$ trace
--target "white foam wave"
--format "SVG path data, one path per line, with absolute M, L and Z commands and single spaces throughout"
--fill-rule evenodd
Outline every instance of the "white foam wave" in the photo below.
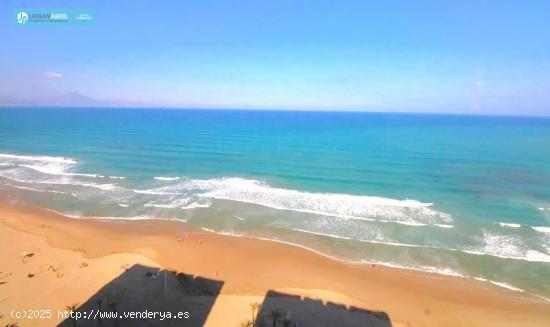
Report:
M 422 265 L 405 265 L 388 262 L 380 261 L 373 261 L 363 260 L 359 263 L 368 264 L 375 264 L 393 268 L 404 269 L 432 273 L 438 274 L 455 277 L 469 277 L 465 275 L 450 268 L 442 267 L 437 267 Z
M 192 203 L 186 206 L 181 207 L 181 209 L 186 210 L 191 209 L 202 208 L 206 208 L 210 207 L 211 204 L 209 203 Z
M 352 240 L 352 238 L 348 237 L 341 236 L 337 235 L 329 234 L 319 232 L 315 232 L 301 229 L 294 229 L 294 228 L 290 230 L 292 230 L 304 233 L 327 237 L 341 239 L 348 240 Z
M 0 153 L 0 159 L 9 159 L 23 161 L 31 161 L 52 162 L 69 164 L 73 164 L 77 163 L 73 159 L 61 157 L 41 156 L 19 155 Z
M 206 180 L 196 179 L 183 179 L 174 184 L 150 189 L 140 189 L 132 190 L 136 193 L 155 195 L 185 195 L 194 194 L 201 197 L 219 199 L 259 205 L 275 209 L 301 212 L 350 219 L 355 219 L 406 224 L 410 226 L 424 226 L 428 224 L 436 224 L 440 226 L 453 226 L 447 224 L 453 221 L 451 216 L 432 208 L 433 204 L 420 202 L 415 200 L 399 200 L 379 197 L 329 193 L 315 193 L 279 188 L 275 188 L 256 180 L 237 178 L 219 178 Z
M 86 217 L 86 218 L 98 220 L 129 220 L 133 221 L 152 220 L 159 220 L 170 221 L 187 222 L 187 221 L 183 219 L 171 218 L 153 217 L 144 215 L 145 216 L 124 217 L 105 216 L 105 217 L 100 216 L 94 217 Z
M 35 156 L 4 154 L 0 154 L 0 161 L 5 164 L 12 166 L 11 168 L 1 171 L 0 176 L 18 182 L 32 184 L 76 185 L 80 186 L 97 188 L 103 190 L 112 190 L 115 186 L 112 184 L 101 184 L 88 182 L 75 177 L 97 178 L 101 176 L 96 174 L 76 173 L 67 171 L 77 164 L 75 160 L 61 157 Z
M 524 290 L 513 286 L 509 284 L 503 282 L 499 282 L 495 281 L 480 277 L 474 277 L 474 279 L 483 282 L 487 282 L 495 285 L 500 287 L 515 291 L 521 292 L 525 292 Z
M 485 256 L 484 255 L 507 259 L 520 260 L 536 262 L 550 262 L 550 256 L 544 253 L 530 249 L 523 250 L 516 245 L 510 245 L 510 237 L 507 242 L 502 240 L 491 238 L 495 236 L 489 236 L 486 240 L 487 244 L 480 250 L 472 250 L 452 248 L 439 247 L 427 245 L 405 243 L 389 241 L 358 239 L 354 239 L 349 237 L 301 229 L 291 228 L 291 230 L 304 233 L 327 237 L 361 242 L 375 244 L 404 247 L 429 249 L 445 251 L 461 252 L 473 255 Z M 501 249 L 496 249 L 499 242 L 503 248 Z M 515 238 L 513 242 L 519 242 Z
M 45 190 L 28 187 L 12 185 L 9 185 L 9 186 L 14 188 L 26 190 L 38 192 L 47 193 L 63 194 L 67 194 L 68 193 L 60 191 L 52 190 Z
M 127 207 L 129 207 L 129 205 L 127 204 L 119 203 L 118 206 L 126 208 Z
M 160 199 L 161 200 L 152 201 L 145 204 L 144 203 L 144 207 L 166 208 L 167 209 L 177 208 L 186 209 L 202 208 L 209 207 L 211 203 L 206 201 L 199 197 L 199 201 L 195 201 L 196 197 L 182 197 L 172 196 L 172 197 Z
M 159 176 L 155 176 L 154 178 L 155 180 L 164 181 L 173 181 L 178 180 L 181 178 L 179 177 L 169 177 Z
M 471 249 L 461 250 L 464 252 L 477 255 L 489 255 L 506 259 L 522 260 L 536 262 L 550 262 L 550 255 L 536 250 L 531 249 L 517 236 L 497 234 L 484 230 L 482 240 L 484 244 L 480 249 Z
M 95 178 L 100 177 L 104 177 L 104 176 L 96 174 L 80 173 L 73 173 L 61 171 L 65 168 L 63 166 L 51 165 L 45 165 L 39 166 L 33 165 L 21 164 L 17 166 L 28 168 L 42 173 L 53 175 L 76 176 L 90 177 Z
M 325 233 L 311 231 L 300 229 L 296 229 L 292 228 L 292 230 L 304 233 L 333 238 L 348 240 L 352 240 L 367 243 L 380 244 L 385 245 L 405 247 L 424 248 L 455 251 L 455 249 L 446 249 L 428 246 L 422 245 L 394 242 L 374 240 L 359 239 L 355 239 L 348 237 L 337 235 Z
M 133 189 L 132 191 L 135 193 L 141 194 L 156 195 L 180 195 L 185 193 L 177 192 L 167 192 L 157 191 L 154 189 L 139 190 Z
M 90 183 L 82 182 L 71 180 L 60 180 L 56 181 L 44 180 L 27 180 L 14 177 L 4 173 L 0 173 L 0 176 L 11 180 L 17 182 L 29 184 L 38 184 L 61 185 L 71 185 L 76 186 L 91 187 L 99 189 L 106 191 L 114 189 L 117 186 L 113 184 L 104 184 Z
M 339 258 L 320 252 L 312 248 L 298 244 L 281 240 L 262 237 L 250 236 L 246 235 L 246 237 L 250 237 L 255 239 L 279 243 L 288 245 L 300 248 L 334 260 L 347 262 L 354 264 L 366 264 L 370 265 L 375 264 L 388 267 L 433 273 L 456 277 L 467 277 L 467 276 L 454 270 L 450 268 L 442 267 L 438 267 L 419 265 L 404 265 L 387 262 L 379 261 L 375 261 L 363 260 L 357 261 L 343 260 Z M 239 237 L 244 235 L 237 235 L 227 234 L 227 235 Z
M 542 226 L 538 227 L 530 227 L 536 231 L 543 233 L 550 233 L 550 227 L 545 227 Z
M 499 222 L 499 225 L 503 227 L 514 228 L 518 228 L 522 226 L 519 224 L 513 223 L 509 223 Z
M 524 292 L 524 290 L 513 286 L 509 284 L 503 282 L 499 282 L 490 280 L 488 280 L 488 282 L 501 287 L 511 290 L 520 292 Z
M 380 219 L 379 221 L 387 223 L 396 223 L 409 226 L 418 227 L 422 227 L 428 225 L 424 223 L 411 222 L 409 221 L 392 221 Z
M 281 210 L 288 210 L 343 218 L 386 221 L 418 226 L 435 223 L 441 224 L 453 222 L 451 216 L 445 213 L 433 209 L 431 203 L 425 203 L 414 200 L 399 200 L 379 197 L 329 193 L 315 193 L 272 187 L 259 181 L 239 178 L 221 178 L 206 180 L 188 180 L 174 186 L 171 190 L 183 191 L 198 190 L 200 196 L 255 204 Z M 159 191 L 167 192 L 168 188 L 164 189 Z
M 142 206 L 146 207 L 163 208 L 169 209 L 170 208 L 176 208 L 173 205 L 169 204 L 159 204 L 151 203 L 147 203 Z
M 87 183 L 81 183 L 76 182 L 72 183 L 66 183 L 72 185 L 76 185 L 88 187 L 91 187 L 99 189 L 106 191 L 112 190 L 117 186 L 113 184 L 105 184 Z
M 153 220 L 174 221 L 183 222 L 187 222 L 187 220 L 183 219 L 176 218 L 172 218 L 156 217 L 144 215 L 138 216 L 129 217 L 113 216 L 83 216 L 79 214 L 74 214 L 64 213 L 58 212 L 54 210 L 48 209 L 48 210 L 67 217 L 74 219 L 82 219 L 105 220 L 125 220 L 134 221 Z

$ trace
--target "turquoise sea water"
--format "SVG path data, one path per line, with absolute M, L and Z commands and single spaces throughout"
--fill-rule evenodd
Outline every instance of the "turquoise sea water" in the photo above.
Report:
M 38 108 L 0 108 L 0 186 L 16 190 L 25 200 L 77 217 L 101 217 L 105 219 L 178 219 L 217 233 L 263 238 L 296 244 L 342 260 L 376 263 L 481 279 L 550 297 L 550 118 L 357 113 L 259 111 Z

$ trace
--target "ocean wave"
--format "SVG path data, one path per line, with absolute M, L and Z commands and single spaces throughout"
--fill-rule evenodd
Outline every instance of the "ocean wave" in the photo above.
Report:
M 153 220 L 174 221 L 183 222 L 187 222 L 187 220 L 179 218 L 169 218 L 152 216 L 144 215 L 128 217 L 118 216 L 84 216 L 80 214 L 68 213 L 59 212 L 55 210 L 49 209 L 45 209 L 47 210 L 64 216 L 69 218 L 76 219 L 81 219 L 104 220 L 123 220 L 134 221 Z
M 550 227 L 541 226 L 539 227 L 530 227 L 534 230 L 542 233 L 550 233 Z
M 325 236 L 325 237 L 341 239 L 348 240 L 352 240 L 352 238 L 348 237 L 331 234 L 323 233 L 319 232 L 315 232 L 301 229 L 291 228 L 291 230 L 303 233 L 311 234 L 321 236 Z
M 233 177 L 206 179 L 194 179 L 182 177 L 157 176 L 146 181 L 138 180 L 139 184 L 114 181 L 126 178 L 121 176 L 108 176 L 75 172 L 76 160 L 59 157 L 42 157 L 7 155 L 0 154 L 0 176 L 22 183 L 20 187 L 39 192 L 66 193 L 40 188 L 53 188 L 76 193 L 86 200 L 93 199 L 103 203 L 117 204 L 123 208 L 138 206 L 157 208 L 187 210 L 210 207 L 215 199 L 245 203 L 286 211 L 273 215 L 278 219 L 284 215 L 294 219 L 290 212 L 299 212 L 313 215 L 299 215 L 299 218 L 321 220 L 327 217 L 338 224 L 348 223 L 352 226 L 364 225 L 373 226 L 384 232 L 369 239 L 369 235 L 363 234 L 353 241 L 400 247 L 436 249 L 442 251 L 457 251 L 472 255 L 484 255 L 507 259 L 541 262 L 550 262 L 547 245 L 527 244 L 530 239 L 524 239 L 519 235 L 502 235 L 486 231 L 471 247 L 444 242 L 449 248 L 397 242 L 401 240 L 417 243 L 401 237 L 397 233 L 411 228 L 389 225 L 385 223 L 416 227 L 432 226 L 449 229 L 453 227 L 453 216 L 437 209 L 432 203 L 409 199 L 395 199 L 375 196 L 309 192 L 277 187 L 258 180 Z M 84 217 L 93 219 L 142 220 L 150 219 L 186 221 L 182 219 L 151 217 L 160 210 L 142 208 L 143 212 L 152 216 L 122 217 Z M 394 263 L 376 263 L 383 265 L 453 275 L 460 275 L 451 269 L 443 267 L 401 266 Z M 345 231 L 325 228 L 327 234 L 298 229 L 294 231 L 347 240 L 352 240 Z M 550 227 L 530 227 L 541 234 L 535 235 L 537 243 L 550 234 Z M 300 247 L 331 258 L 336 259 L 311 248 L 279 240 L 253 237 Z M 38 184 L 72 185 L 99 189 L 101 192 L 88 189 L 75 188 L 47 187 Z M 220 235 L 245 236 L 237 231 L 219 231 Z M 500 222 L 501 227 L 518 228 L 519 224 Z M 239 206 L 230 206 L 238 214 L 248 214 Z M 510 229 L 505 231 L 492 224 L 492 228 L 504 233 L 519 233 Z M 434 233 L 455 233 L 434 228 Z M 381 222 L 385 224 L 364 223 L 357 220 Z M 133 189 L 123 187 L 126 185 L 140 185 Z M 418 228 L 415 232 L 424 233 L 423 228 Z M 456 232 L 460 234 L 462 226 L 458 226 Z M 242 217 L 234 216 L 237 220 L 244 221 Z M 354 238 L 359 233 L 349 232 Z
M 421 227 L 426 226 L 429 224 L 423 223 L 414 222 L 406 221 L 394 221 L 382 219 L 380 219 L 376 220 L 385 223 L 396 223 L 404 225 L 416 227 Z M 439 224 L 433 224 L 436 225 L 441 225 Z
M 183 197 L 171 196 L 171 197 L 160 199 L 146 203 L 143 207 L 150 207 L 170 209 L 178 208 L 185 209 L 203 208 L 208 207 L 212 204 L 208 201 L 205 201 L 204 199 L 193 196 Z
M 127 178 L 122 176 L 107 176 L 98 174 L 90 173 L 81 173 L 69 172 L 65 171 L 70 167 L 63 165 L 36 165 L 22 164 L 18 164 L 17 166 L 26 168 L 31 169 L 38 172 L 51 175 L 72 176 L 84 177 L 95 178 L 101 178 L 116 179 L 121 180 Z
M 140 194 L 157 195 L 182 195 L 186 193 L 176 192 L 169 192 L 155 191 L 155 189 L 146 189 L 144 190 L 132 189 L 132 192 Z
M 299 244 L 276 239 L 270 238 L 260 237 L 245 235 L 232 235 L 229 233 L 225 235 L 241 237 L 243 236 L 261 240 L 279 243 L 300 248 L 334 260 L 345 262 L 353 264 L 370 265 L 374 264 L 394 268 L 411 270 L 425 272 L 433 273 L 456 277 L 469 277 L 448 267 L 438 267 L 422 265 L 406 265 L 383 261 L 369 260 L 360 260 L 358 261 L 346 260 L 320 252 L 310 247 Z
M 450 268 L 444 267 L 438 267 L 423 265 L 406 265 L 383 261 L 375 261 L 363 260 L 359 263 L 372 265 L 373 264 L 394 268 L 411 270 L 431 273 L 449 276 L 467 278 L 468 276 L 464 274 Z
M 497 257 L 503 259 L 537 262 L 550 262 L 550 255 L 541 252 L 516 245 L 521 241 L 510 236 L 499 236 L 495 239 L 497 236 L 485 234 L 484 239 L 485 245 L 478 250 L 474 250 L 454 248 L 441 247 L 419 244 L 402 243 L 389 240 L 372 240 L 355 238 L 339 235 L 325 233 L 295 228 L 289 228 L 290 230 L 319 236 L 375 244 L 402 247 L 430 249 L 444 251 L 460 252 L 472 255 Z M 501 244 L 502 248 L 497 248 L 498 244 Z M 514 245 L 510 245 L 513 238 Z M 508 242 L 503 241 L 505 238 Z
M 272 187 L 259 181 L 239 178 L 220 178 L 222 179 L 199 180 L 191 180 L 180 186 L 203 191 L 197 195 L 205 197 L 255 204 L 281 210 L 288 210 L 323 215 L 354 219 L 389 221 L 412 225 L 431 224 L 436 223 L 440 224 L 453 222 L 451 216 L 445 213 L 433 209 L 431 203 L 425 203 L 414 200 L 401 200 L 372 196 L 365 196 L 331 193 L 315 193 Z
M 151 203 L 147 203 L 142 206 L 146 207 L 163 208 L 167 209 L 174 208 L 176 207 L 170 204 L 159 204 Z
M 22 155 L 0 154 L 0 161 L 5 164 L 8 164 L 11 168 L 0 170 L 0 176 L 20 183 L 35 184 L 72 185 L 97 188 L 105 191 L 111 190 L 116 186 L 113 184 L 108 184 L 94 183 L 82 178 L 96 178 L 101 176 L 96 174 L 76 173 L 68 171 L 76 164 L 75 160 L 62 157 L 34 156 Z
M 405 243 L 394 242 L 386 241 L 373 240 L 359 239 L 355 239 L 348 237 L 326 233 L 316 232 L 300 229 L 290 228 L 292 230 L 304 233 L 333 238 L 341 239 L 346 240 L 350 240 L 367 243 L 378 244 L 393 246 L 408 247 L 420 248 L 424 248 L 441 249 L 434 247 L 421 245 Z M 455 249 L 450 249 L 453 250 Z
M 320 252 L 308 247 L 299 244 L 273 239 L 261 237 L 251 237 L 256 239 L 280 243 L 304 249 L 312 252 L 335 260 L 342 261 L 354 264 L 366 264 L 370 265 L 374 264 L 392 268 L 402 269 L 425 272 L 461 278 L 473 278 L 480 281 L 484 281 L 509 290 L 521 292 L 525 292 L 524 290 L 504 282 L 499 282 L 478 277 L 471 277 L 466 274 L 457 271 L 448 267 L 439 267 L 423 265 L 415 265 L 399 264 L 391 262 L 375 260 L 365 260 L 355 261 L 343 260 Z M 235 236 L 239 237 L 244 235 L 234 235 L 230 233 L 223 233 L 226 235 Z M 212 231 L 212 232 L 220 234 L 220 232 Z M 543 299 L 548 301 L 548 299 L 544 298 Z
M 451 228 L 455 227 L 453 225 L 445 224 L 433 224 L 436 226 L 442 228 Z
M 398 223 L 413 226 L 424 226 L 428 224 L 435 224 L 440 227 L 448 228 L 453 220 L 450 215 L 432 208 L 433 204 L 408 199 L 401 200 L 372 196 L 366 196 L 332 193 L 314 193 L 289 189 L 277 188 L 253 179 L 233 178 L 227 178 L 207 179 L 203 180 L 186 178 L 170 185 L 148 189 L 133 189 L 135 193 L 154 195 L 188 195 L 193 194 L 205 198 L 209 198 L 254 204 L 280 210 L 285 210 L 350 219 Z
M 525 292 L 525 290 L 518 288 L 507 283 L 495 281 L 480 277 L 474 277 L 474 279 L 479 281 L 486 282 L 490 283 L 497 286 L 508 289 L 509 290 L 521 292 Z
M 0 152 L 0 162 L 4 165 L 17 169 L 19 167 L 32 170 L 40 173 L 52 175 L 61 175 L 68 174 L 67 170 L 76 164 L 75 160 L 62 157 L 36 156 L 4 154 Z
M 0 153 L 0 159 L 4 159 L 25 161 L 33 161 L 48 162 L 52 162 L 70 164 L 75 164 L 76 162 L 75 160 L 68 158 L 63 157 L 41 156 L 19 155 Z
M 521 225 L 516 223 L 509 223 L 499 222 L 498 224 L 502 227 L 514 228 L 518 228 L 522 226 Z
M 77 173 L 65 172 L 63 166 L 53 166 L 49 165 L 45 166 L 40 166 L 24 164 L 19 164 L 18 166 L 27 168 L 43 173 L 53 175 L 75 176 L 90 177 L 95 178 L 100 177 L 104 177 L 104 176 L 96 174 L 82 173 Z
M 15 188 L 20 189 L 37 192 L 46 193 L 65 194 L 67 194 L 68 193 L 60 191 L 52 190 L 45 190 L 28 187 L 12 185 L 8 185 L 11 187 Z
M 191 209 L 203 208 L 207 208 L 211 206 L 211 204 L 209 203 L 192 203 L 186 206 L 181 207 L 180 209 L 186 210 Z
M 488 255 L 508 259 L 522 260 L 536 262 L 550 262 L 550 255 L 530 248 L 526 245 L 520 237 L 509 235 L 496 234 L 483 229 L 483 233 L 482 240 L 483 244 L 481 248 L 473 249 L 465 249 L 460 251 L 472 254 L 479 255 Z
M 113 190 L 117 185 L 111 184 L 102 184 L 82 182 L 71 180 L 48 181 L 42 180 L 29 180 L 21 179 L 14 177 L 10 176 L 7 174 L 0 172 L 0 176 L 13 181 L 21 183 L 32 184 L 36 184 L 59 185 L 68 185 L 88 187 L 96 188 L 104 191 Z
M 126 217 L 106 216 L 100 216 L 84 217 L 88 219 L 101 220 L 128 220 L 132 221 L 153 220 L 173 221 L 184 222 L 188 222 L 184 219 L 174 218 L 172 218 L 154 217 L 145 215 L 143 216 Z
M 524 290 L 513 286 L 507 283 L 501 282 L 500 282 L 489 280 L 488 282 L 501 287 L 511 290 L 515 291 L 524 292 Z
M 154 178 L 155 180 L 164 181 L 173 181 L 178 180 L 181 178 L 179 177 L 169 177 L 159 176 L 155 176 Z
M 278 243 L 300 248 L 334 260 L 355 264 L 376 264 L 393 268 L 412 270 L 426 272 L 435 273 L 457 277 L 469 277 L 448 267 L 438 267 L 419 265 L 405 265 L 382 261 L 364 260 L 355 261 L 347 260 L 324 253 L 310 247 L 296 243 L 286 241 L 274 238 L 270 238 L 264 237 L 224 231 L 215 231 L 211 229 L 203 228 L 201 229 L 218 234 L 236 237 L 246 237 L 266 241 Z

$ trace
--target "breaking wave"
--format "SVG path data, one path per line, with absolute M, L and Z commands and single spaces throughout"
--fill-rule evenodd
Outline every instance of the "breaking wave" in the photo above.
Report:
M 118 219 L 123 220 L 162 219 L 184 221 L 195 218 L 193 209 L 214 207 L 216 212 L 224 201 L 259 206 L 272 209 L 277 214 L 267 215 L 268 219 L 296 219 L 301 223 L 288 220 L 285 229 L 348 241 L 353 241 L 393 247 L 395 254 L 399 247 L 410 248 L 402 251 L 429 251 L 438 250 L 534 262 L 550 262 L 550 227 L 543 226 L 535 227 L 509 222 L 487 223 L 468 238 L 469 244 L 445 242 L 445 237 L 463 233 L 461 225 L 456 225 L 452 216 L 436 207 L 432 203 L 411 199 L 395 199 L 376 196 L 312 192 L 277 187 L 258 180 L 235 177 L 196 179 L 186 177 L 164 176 L 149 177 L 138 182 L 121 176 L 107 176 L 95 173 L 77 171 L 78 163 L 74 159 L 59 157 L 0 154 L 0 179 L 6 185 L 28 191 L 50 193 L 46 196 L 62 198 L 59 194 L 73 195 L 79 201 L 107 204 L 109 208 L 116 208 L 117 212 L 103 211 L 106 216 L 111 215 L 115 217 L 89 217 L 93 219 Z M 416 265 L 400 265 L 391 259 L 386 262 L 375 262 L 383 265 L 434 272 L 456 276 L 461 274 L 445 266 L 443 261 L 439 267 Z M 256 224 L 254 213 L 264 212 L 256 208 L 248 213 L 248 205 L 230 205 L 238 211 L 227 212 L 227 216 L 237 221 Z M 294 245 L 325 255 L 314 249 L 284 241 L 256 236 L 256 238 Z M 431 240 L 411 237 L 403 237 L 411 234 L 434 233 Z M 217 232 L 224 235 L 245 236 L 240 230 L 232 232 Z M 530 234 L 536 234 L 534 240 L 523 237 L 521 233 L 531 230 Z M 305 220 L 318 222 L 315 229 L 306 224 Z M 370 228 L 372 233 L 359 233 L 360 228 Z M 222 211 L 215 217 L 224 216 L 226 212 Z M 267 227 L 276 226 L 269 221 Z M 367 260 L 363 262 L 376 263 Z
M 401 200 L 372 196 L 366 196 L 331 193 L 316 193 L 273 187 L 263 182 L 257 180 L 238 178 L 219 178 L 215 179 L 186 179 L 175 184 L 146 190 L 133 190 L 137 193 L 161 195 L 195 194 L 200 197 L 217 199 L 254 204 L 280 210 L 287 210 L 349 219 L 376 220 L 384 222 L 392 222 L 415 226 L 423 226 L 429 224 L 436 224 L 441 227 L 450 228 L 453 220 L 449 214 L 434 209 L 432 203 L 425 203 L 414 200 Z

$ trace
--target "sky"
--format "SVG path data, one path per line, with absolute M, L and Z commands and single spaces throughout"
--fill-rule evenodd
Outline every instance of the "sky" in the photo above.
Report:
M 550 1 L 287 1 L 283 0 L 211 1 L 172 0 L 160 1 L 21 1 L 1 0 L 0 5 L 0 95 L 24 99 L 39 99 L 74 92 L 100 100 L 156 107 L 325 110 L 533 115 L 550 115 Z M 94 23 L 89 26 L 23 26 L 15 23 L 14 16 L 20 9 L 90 9 L 95 13 Z

